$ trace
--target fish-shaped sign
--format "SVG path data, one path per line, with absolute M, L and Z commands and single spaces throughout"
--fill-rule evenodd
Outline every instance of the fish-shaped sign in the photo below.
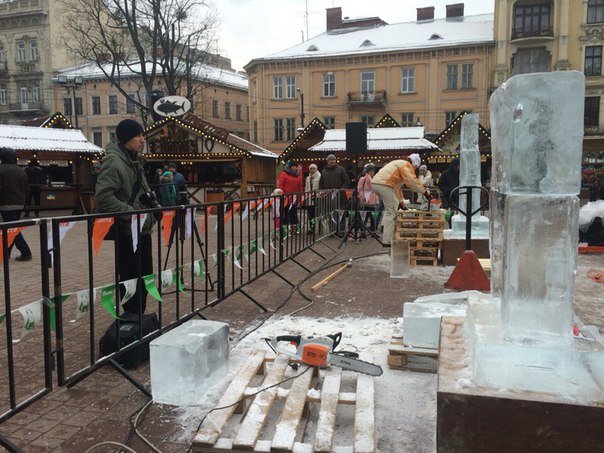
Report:
M 184 97 L 172 95 L 163 97 L 156 101 L 153 107 L 154 111 L 159 115 L 166 117 L 171 116 L 176 117 L 184 115 L 191 108 L 191 104 L 189 100 Z

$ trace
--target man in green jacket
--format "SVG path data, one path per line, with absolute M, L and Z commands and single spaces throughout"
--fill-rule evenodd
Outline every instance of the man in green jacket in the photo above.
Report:
M 126 213 L 151 207 L 146 197 L 151 191 L 144 174 L 144 161 L 140 154 L 144 148 L 143 126 L 133 120 L 127 119 L 120 122 L 116 128 L 116 141 L 109 144 L 97 179 L 95 195 L 100 212 L 121 212 Z M 132 237 L 132 216 L 128 214 L 117 218 L 118 250 L 117 260 L 119 280 L 123 282 L 130 279 L 138 278 L 136 293 L 123 305 L 124 312 L 138 315 L 144 313 L 146 308 L 147 291 L 141 277 L 153 273 L 151 231 L 154 221 L 153 215 L 148 214 L 138 238 L 137 248 L 134 252 Z M 121 298 L 125 289 L 120 286 Z
M 336 156 L 332 154 L 329 154 L 326 159 L 327 164 L 321 172 L 321 178 L 319 182 L 319 186 L 320 190 L 336 189 L 340 189 L 337 209 L 346 209 L 346 204 L 347 200 L 343 189 L 347 189 L 350 184 L 350 180 L 344 168 L 336 164 Z M 341 221 L 337 222 L 337 236 L 342 237 L 346 229 L 344 217 L 342 217 Z

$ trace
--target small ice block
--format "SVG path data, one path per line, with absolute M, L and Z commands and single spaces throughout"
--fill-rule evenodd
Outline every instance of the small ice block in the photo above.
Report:
M 403 325 L 404 343 L 412 347 L 431 348 L 435 349 L 438 348 L 440 332 L 440 321 L 443 316 L 466 316 L 467 304 L 454 304 L 433 302 L 431 303 L 408 303 L 403 306 Z
M 406 278 L 409 274 L 409 257 L 410 253 L 409 242 L 405 240 L 395 240 L 391 246 L 391 263 L 390 278 Z

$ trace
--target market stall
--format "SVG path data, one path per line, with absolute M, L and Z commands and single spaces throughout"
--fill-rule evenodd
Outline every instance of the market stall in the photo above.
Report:
M 192 114 L 187 114 L 182 119 L 169 117 L 153 124 L 145 129 L 144 135 L 147 141 L 147 149 L 145 155 L 151 180 L 157 169 L 171 162 L 176 163 L 186 180 L 191 201 L 196 203 L 215 202 L 223 199 L 246 198 L 270 194 L 275 186 L 276 163 L 277 155 L 206 121 Z

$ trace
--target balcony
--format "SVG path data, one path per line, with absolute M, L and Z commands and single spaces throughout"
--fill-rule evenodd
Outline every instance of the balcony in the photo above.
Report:
M 554 35 L 552 27 L 549 27 L 545 29 L 537 29 L 525 28 L 513 29 L 511 39 L 514 40 L 518 39 L 537 38 L 553 38 Z
M 384 106 L 386 105 L 386 90 L 379 90 L 372 92 L 351 92 L 347 93 L 348 98 L 346 102 L 350 105 L 376 105 L 376 104 Z
M 9 106 L 9 113 L 21 114 L 44 113 L 44 104 L 41 102 L 20 102 L 16 103 L 11 103 Z
M 591 126 L 585 125 L 584 128 L 584 137 L 600 137 L 604 136 L 604 126 Z

